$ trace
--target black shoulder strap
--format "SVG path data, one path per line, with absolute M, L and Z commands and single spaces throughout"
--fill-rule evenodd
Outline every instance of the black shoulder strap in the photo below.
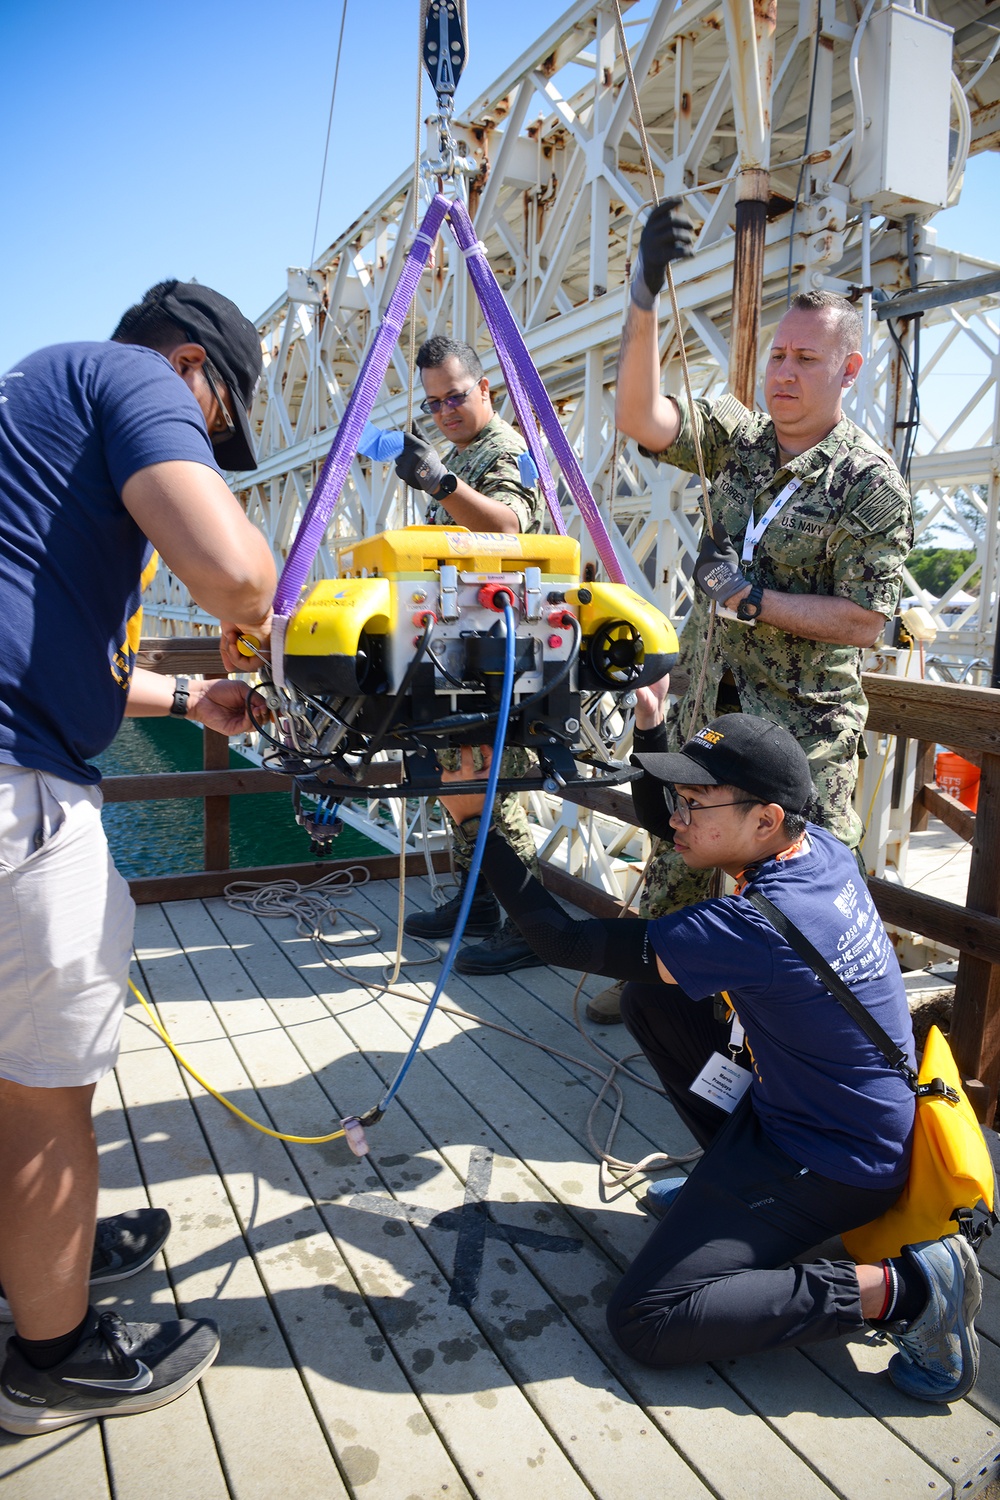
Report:
M 874 1045 L 880 1050 L 889 1065 L 901 1073 L 912 1088 L 917 1089 L 917 1078 L 909 1064 L 905 1053 L 888 1035 L 803 933 L 766 897 L 758 891 L 744 890 L 743 895 L 775 928 L 786 941 L 812 969 Z

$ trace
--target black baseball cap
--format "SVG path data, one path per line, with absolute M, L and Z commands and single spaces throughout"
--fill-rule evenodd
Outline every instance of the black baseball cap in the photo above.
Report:
M 734 712 L 717 718 L 687 741 L 679 753 L 636 754 L 639 765 L 659 780 L 673 784 L 698 786 L 729 785 L 748 792 L 765 803 L 775 803 L 789 813 L 802 814 L 815 792 L 806 755 L 796 739 L 786 729 L 768 718 Z
M 193 342 L 202 346 L 212 364 L 224 381 L 230 393 L 235 431 L 225 442 L 212 445 L 220 466 L 230 470 L 251 470 L 257 468 L 257 457 L 248 413 L 263 366 L 260 338 L 254 326 L 231 300 L 213 289 L 197 282 L 165 282 L 157 301 L 164 314 L 183 328 Z

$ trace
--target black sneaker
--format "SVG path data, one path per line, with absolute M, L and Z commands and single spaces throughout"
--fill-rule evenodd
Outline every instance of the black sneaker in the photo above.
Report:
M 454 969 L 461 974 L 488 975 L 508 973 L 521 968 L 544 965 L 544 960 L 540 958 L 523 938 L 513 922 L 508 917 L 499 932 L 482 943 L 468 946 L 461 949 L 455 957 Z
M 171 1228 L 170 1216 L 166 1210 L 155 1208 L 141 1208 L 98 1220 L 89 1281 L 91 1285 L 101 1285 L 130 1277 L 148 1266 L 165 1243 Z M 9 1304 L 0 1291 L 0 1322 L 12 1322 L 12 1317 Z
M 167 1404 L 188 1390 L 216 1358 L 220 1345 L 218 1329 L 211 1319 L 183 1320 L 149 1324 L 127 1323 L 111 1310 L 99 1314 L 91 1307 L 81 1340 L 71 1354 L 49 1370 L 37 1370 L 23 1357 L 15 1337 L 8 1340 L 6 1358 L 0 1376 L 0 1428 L 19 1435 L 34 1435 L 95 1418 L 145 1412 Z
M 412 913 L 405 918 L 403 930 L 406 935 L 427 939 L 448 938 L 453 934 L 458 921 L 459 911 L 465 887 L 464 875 L 459 890 L 452 899 L 430 912 Z M 491 935 L 496 932 L 501 920 L 500 908 L 495 898 L 483 882 L 478 882 L 464 931 L 470 935 Z

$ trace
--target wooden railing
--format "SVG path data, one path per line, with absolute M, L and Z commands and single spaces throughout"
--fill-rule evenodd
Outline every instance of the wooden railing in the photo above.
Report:
M 931 813 L 972 844 L 968 897 L 963 907 L 880 878 L 868 880 L 874 901 L 885 923 L 955 949 L 960 954 L 950 1040 L 964 1078 L 982 1082 L 977 1112 L 992 1124 L 1000 1081 L 1000 690 L 865 674 L 864 684 L 869 703 L 868 730 L 918 741 L 917 787 L 912 823 L 923 827 Z M 136 880 L 131 883 L 136 900 L 148 902 L 219 894 L 236 873 L 229 869 L 229 798 L 291 788 L 292 778 L 262 769 L 228 770 L 228 742 L 224 736 L 205 731 L 205 771 L 105 778 L 103 788 L 107 802 L 192 797 L 205 799 L 205 864 L 202 872 Z M 144 641 L 140 664 L 164 673 L 215 674 L 220 670 L 216 643 L 209 638 Z M 931 784 L 934 745 L 951 747 L 982 770 L 976 816 Z M 555 891 L 595 914 L 616 914 L 621 905 L 603 891 L 547 864 L 544 881 Z M 577 787 L 565 791 L 566 800 L 637 826 L 629 790 Z M 346 862 L 314 861 L 307 864 L 239 870 L 239 878 L 263 880 L 280 876 L 312 880 Z M 399 864 L 395 855 L 348 861 L 366 865 L 374 878 L 394 878 Z M 425 868 L 423 855 L 408 855 L 407 870 L 418 874 Z M 447 858 L 436 854 L 434 868 L 446 868 Z

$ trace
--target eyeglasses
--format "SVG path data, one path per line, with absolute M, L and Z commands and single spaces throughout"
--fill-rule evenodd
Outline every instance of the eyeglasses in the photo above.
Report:
M 209 434 L 213 447 L 219 446 L 235 434 L 236 428 L 231 416 L 221 396 L 219 386 L 224 384 L 217 371 L 216 372 L 206 359 L 202 366 L 202 372 L 216 403 L 220 415 L 224 424 L 223 428 Z
M 425 399 L 420 404 L 420 410 L 424 413 L 430 415 L 436 415 L 444 408 L 452 410 L 456 409 L 464 403 L 472 392 L 478 388 L 478 381 L 463 393 L 450 395 L 440 399 Z
M 759 805 L 752 801 L 741 800 L 723 803 L 711 803 L 698 806 L 694 806 L 682 795 L 675 792 L 668 798 L 673 804 L 673 810 L 684 827 L 690 826 L 693 814 L 700 811 L 732 806 L 745 806 Z

